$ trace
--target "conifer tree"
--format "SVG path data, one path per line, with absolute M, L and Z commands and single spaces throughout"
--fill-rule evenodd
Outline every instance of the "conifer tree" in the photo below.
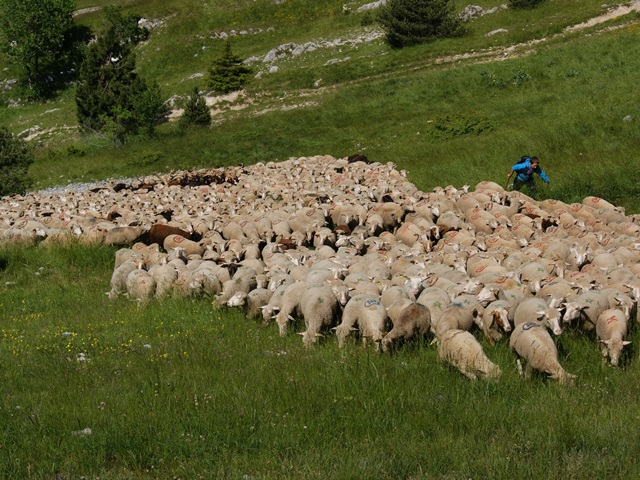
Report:
M 215 60 L 209 70 L 208 86 L 216 92 L 224 94 L 243 89 L 252 73 L 252 69 L 242 63 L 243 60 L 232 52 L 230 42 L 227 41 L 222 56 Z
M 136 32 L 128 28 L 131 18 L 124 16 L 117 10 L 107 10 L 107 25 L 103 32 L 87 49 L 85 57 L 80 69 L 76 90 L 76 101 L 78 121 L 83 130 L 103 133 L 117 144 L 124 142 L 127 136 L 142 134 L 153 134 L 155 125 L 160 117 L 166 112 L 157 84 L 148 82 L 136 73 L 135 57 L 133 48 L 137 40 L 131 36 Z
M 457 36 L 464 33 L 463 20 L 454 12 L 454 6 L 451 0 L 389 0 L 379 13 L 378 20 L 386 34 L 387 43 L 393 48 L 399 48 L 424 43 L 436 38 Z
M 195 87 L 190 97 L 185 106 L 184 112 L 179 122 L 182 127 L 197 126 L 209 126 L 211 123 L 211 114 L 204 98 L 199 92 L 199 88 Z

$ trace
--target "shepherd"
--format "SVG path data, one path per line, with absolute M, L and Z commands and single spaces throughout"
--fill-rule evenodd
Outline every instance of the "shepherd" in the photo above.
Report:
M 534 181 L 533 174 L 535 173 L 540 176 L 547 186 L 549 185 L 549 179 L 546 173 L 542 169 L 539 164 L 539 159 L 536 157 L 530 157 L 526 156 L 521 158 L 511 169 L 507 177 L 507 187 L 514 172 L 517 174 L 512 185 L 513 190 L 520 190 L 524 184 L 527 186 L 530 192 L 532 197 L 535 197 L 536 191 L 536 185 Z

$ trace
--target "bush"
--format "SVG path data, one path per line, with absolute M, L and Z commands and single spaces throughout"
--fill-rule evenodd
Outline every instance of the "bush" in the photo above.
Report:
M 437 38 L 444 38 L 462 35 L 464 31 L 463 21 L 455 12 L 451 0 L 389 0 L 381 10 L 378 16 L 378 21 L 381 25 L 385 33 L 387 42 L 392 48 L 399 48 L 424 43 Z
M 242 59 L 233 54 L 229 41 L 225 42 L 225 48 L 221 57 L 215 60 L 209 71 L 209 77 L 208 84 L 210 88 L 217 92 L 224 94 L 240 90 L 246 85 L 253 70 L 242 63 Z
M 514 7 L 515 8 L 533 8 L 544 1 L 546 0 L 510 0 L 510 6 Z
M 204 98 L 199 92 L 199 88 L 195 87 L 189 99 L 186 104 L 183 115 L 180 118 L 179 122 L 181 127 L 200 126 L 209 126 L 211 123 L 211 114 Z
M 0 127 L 0 196 L 4 196 L 25 193 L 32 184 L 31 180 L 27 177 L 29 167 L 34 161 L 33 153 L 25 141 L 16 137 L 12 134 L 4 127 Z

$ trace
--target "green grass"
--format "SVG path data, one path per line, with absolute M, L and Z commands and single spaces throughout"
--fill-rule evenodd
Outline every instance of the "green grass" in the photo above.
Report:
M 50 478 L 60 474 L 68 478 L 243 478 L 427 478 L 636 478 L 640 414 L 636 405 L 640 371 L 635 347 L 629 351 L 622 369 L 602 365 L 594 338 L 568 328 L 559 339 L 560 359 L 567 370 L 578 375 L 576 387 L 567 388 L 539 377 L 523 381 L 517 374 L 515 359 L 504 342 L 493 348 L 484 343 L 486 354 L 504 369 L 500 382 L 471 382 L 437 360 L 435 346 L 416 342 L 403 346 L 393 355 L 378 355 L 352 340 L 340 351 L 333 336 L 308 351 L 294 332 L 281 339 L 274 324 L 264 327 L 235 310 L 215 310 L 207 300 L 169 300 L 141 309 L 124 299 L 111 303 L 105 298 L 113 249 L 76 247 L 69 249 L 3 249 L 0 253 L 2 291 L 0 341 L 3 393 L 0 397 L 0 461 L 5 479 Z M 635 326 L 630 337 L 637 344 L 640 334 Z M 90 427 L 91 436 L 76 433 Z
M 392 356 L 379 356 L 352 341 L 340 352 L 333 336 L 308 351 L 294 332 L 282 339 L 273 325 L 263 327 L 234 310 L 215 310 L 208 299 L 154 302 L 142 309 L 123 299 L 112 303 L 107 300 L 114 248 L 0 249 L 0 360 L 3 389 L 0 398 L 0 478 L 252 478 L 256 479 L 311 478 L 431 479 L 486 478 L 637 478 L 640 438 L 638 327 L 633 325 L 623 369 L 603 366 L 593 337 L 568 328 L 558 340 L 562 365 L 579 376 L 575 388 L 565 388 L 537 376 L 527 382 L 518 377 L 514 357 L 505 343 L 484 350 L 504 371 L 500 382 L 473 383 L 438 361 L 434 345 L 409 343 Z M 476 183 L 488 179 L 502 183 L 512 163 L 524 153 L 538 154 L 553 183 L 545 196 L 573 202 L 594 194 L 626 207 L 628 213 L 640 212 L 639 163 L 635 161 L 640 144 L 640 102 L 633 88 L 640 73 L 637 14 L 608 23 L 622 28 L 553 35 L 606 11 L 599 0 L 551 0 L 531 11 L 503 10 L 470 22 L 468 36 L 392 52 L 380 41 L 334 50 L 322 49 L 278 64 L 280 70 L 252 82 L 247 91 L 255 102 L 242 110 L 221 112 L 212 128 L 182 133 L 172 124 L 161 125 L 154 139 L 135 139 L 116 150 L 102 138 L 61 130 L 33 141 L 38 157 L 30 172 L 37 187 L 203 166 L 223 166 L 320 154 L 344 156 L 361 151 L 377 162 L 394 161 L 420 189 Z M 140 73 L 158 81 L 167 97 L 188 94 L 202 79 L 187 80 L 190 75 L 204 71 L 223 45 L 212 33 L 244 28 L 263 29 L 263 33 L 233 38 L 234 50 L 242 56 L 263 55 L 282 43 L 330 40 L 359 34 L 362 14 L 341 14 L 343 1 L 290 1 L 275 7 L 271 1 L 124 1 L 115 2 L 144 16 L 166 21 L 137 52 Z M 38 125 L 44 130 L 76 123 L 72 88 L 44 105 L 2 106 L 20 95 L 13 89 L 0 96 L 0 122 L 16 134 Z M 489 63 L 485 58 L 509 45 L 543 38 L 531 54 Z M 16 78 L 17 70 L 0 57 L 0 79 Z M 436 59 L 473 51 L 486 56 L 439 63 Z M 84 24 L 98 25 L 99 12 L 78 17 Z M 78 9 L 108 3 L 79 0 Z M 485 33 L 503 27 L 509 32 L 487 37 Z M 488 9 L 503 2 L 483 1 L 479 4 Z M 90 427 L 92 435 L 73 434 Z

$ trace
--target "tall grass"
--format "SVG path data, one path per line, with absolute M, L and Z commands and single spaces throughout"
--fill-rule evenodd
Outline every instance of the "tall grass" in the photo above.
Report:
M 421 342 L 406 343 L 394 355 L 378 355 L 352 339 L 342 351 L 331 335 L 313 349 L 304 349 L 298 335 L 279 337 L 275 325 L 265 327 L 236 310 L 215 310 L 208 300 L 169 300 L 140 308 L 124 299 L 111 303 L 105 300 L 113 249 L 75 247 L 70 249 L 0 250 L 2 296 L 0 353 L 3 393 L 0 397 L 0 462 L 4 478 L 126 478 L 412 478 L 631 478 L 636 477 L 640 419 L 636 403 L 640 374 L 637 349 L 629 350 L 622 369 L 603 366 L 594 337 L 569 328 L 558 340 L 562 364 L 580 378 L 574 388 L 563 387 L 537 376 L 526 382 L 517 375 L 515 359 L 505 342 L 484 350 L 505 372 L 499 382 L 471 382 L 438 361 L 435 347 Z M 635 326 L 630 339 L 640 341 Z

